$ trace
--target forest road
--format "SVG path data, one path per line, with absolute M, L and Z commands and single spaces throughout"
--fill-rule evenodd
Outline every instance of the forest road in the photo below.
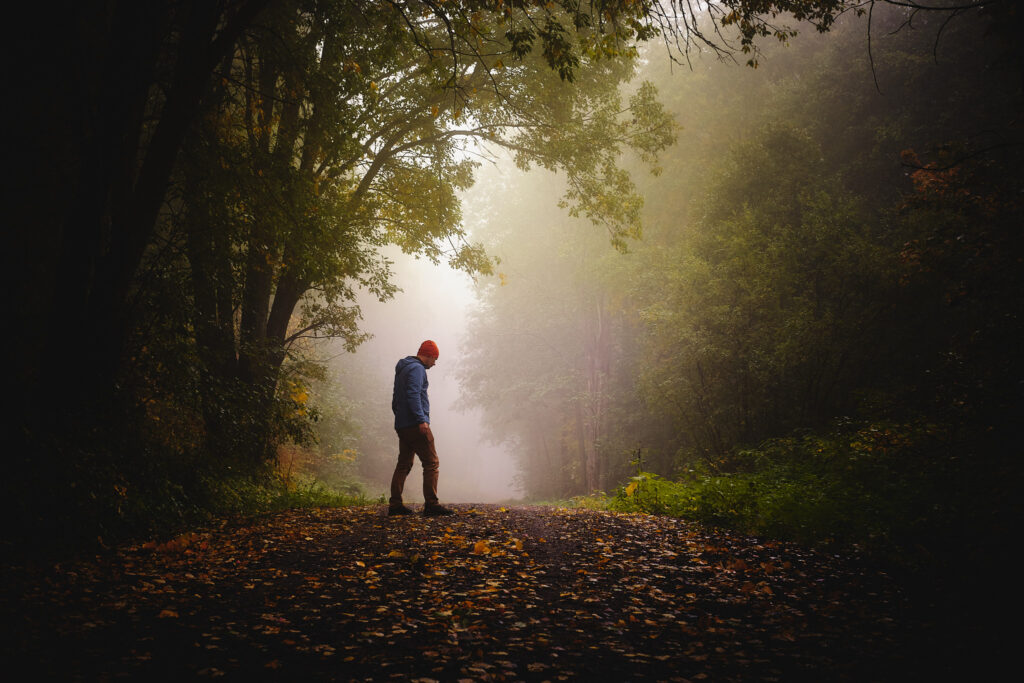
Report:
M 288 511 L 183 536 L 165 543 L 116 548 L 100 556 L 60 564 L 6 565 L 3 578 L 4 648 L 8 665 L 33 672 L 31 679 L 87 680 L 476 681 L 785 681 L 904 680 L 914 665 L 903 644 L 909 626 L 899 621 L 904 604 L 894 581 L 854 559 L 717 532 L 681 520 L 580 509 L 458 504 L 450 517 L 387 517 L 383 506 Z

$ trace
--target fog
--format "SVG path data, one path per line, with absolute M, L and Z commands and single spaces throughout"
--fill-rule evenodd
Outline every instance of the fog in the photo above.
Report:
M 442 263 L 436 264 L 406 255 L 396 248 L 389 248 L 383 253 L 396 264 L 394 282 L 401 289 L 392 300 L 382 303 L 368 293 L 359 298 L 364 317 L 362 329 L 374 336 L 356 351 L 362 362 L 378 369 L 379 382 L 373 395 L 362 398 L 390 406 L 394 366 L 400 358 L 415 354 L 422 340 L 431 339 L 438 344 L 440 356 L 436 365 L 428 371 L 431 423 L 440 462 L 439 496 L 442 502 L 498 502 L 520 497 L 521 492 L 514 483 L 516 472 L 511 454 L 502 447 L 488 443 L 482 428 L 479 410 L 459 411 L 455 406 L 461 395 L 454 370 L 461 351 L 467 344 L 467 314 L 476 303 L 471 277 Z M 418 459 L 405 485 L 405 502 L 422 502 L 420 465 Z M 376 496 L 378 483 L 386 491 L 388 482 L 370 482 L 370 493 Z M 391 461 L 398 455 L 396 437 Z M 346 362 L 344 354 L 336 362 Z
M 448 567 L 444 585 L 486 601 L 469 570 L 490 563 L 498 580 L 514 553 L 488 514 L 465 514 L 475 504 L 507 505 L 519 542 L 574 507 L 562 543 L 621 566 L 630 560 L 621 514 L 651 514 L 645 528 L 675 529 L 650 554 L 696 561 L 693 544 L 743 557 L 783 542 L 785 554 L 851 559 L 850 572 L 829 560 L 816 575 L 900 597 L 920 598 L 913 620 L 880 631 L 863 619 L 867 644 L 899 645 L 896 635 L 942 635 L 972 660 L 993 658 L 979 606 L 1017 586 L 1004 553 L 1022 520 L 1020 423 L 1024 417 L 1024 53 L 1019 48 L 1020 2 L 697 3 L 712 15 L 699 21 L 683 3 L 570 3 L 314 2 L 204 3 L 203 19 L 156 4 L 78 3 L 72 16 L 48 14 L 15 63 L 16 206 L 10 229 L 9 397 L 3 553 L 16 559 L 15 600 L 29 575 L 58 589 L 33 633 L 61 616 L 63 596 L 110 561 L 147 562 L 158 572 L 196 571 L 255 587 L 260 610 L 318 616 L 294 605 L 295 567 L 326 570 L 322 599 L 345 591 L 379 604 L 370 565 L 396 587 Z M 432 523 L 383 522 L 398 449 L 391 406 L 395 366 L 430 338 L 441 354 L 428 376 L 442 503 L 460 507 L 451 522 L 469 542 L 426 547 Z M 702 577 L 741 589 L 755 613 L 768 603 L 768 564 L 739 573 L 729 562 Z M 601 6 L 621 9 L 625 34 L 571 23 Z M 684 9 L 702 33 L 654 35 L 665 13 Z M 190 615 L 170 595 L 137 593 L 143 611 Z M 244 670 L 279 661 L 304 670 L 293 648 L 237 664 Z M 403 501 L 422 507 L 422 465 L 414 458 Z M 449 652 L 446 633 L 425 622 L 416 646 Z M 147 625 L 99 598 L 112 629 Z M 580 597 L 590 582 L 573 574 L 541 579 Z M 775 11 L 787 7 L 821 15 L 820 31 Z M 508 628 L 528 648 L 545 623 Z M 252 549 L 260 567 L 219 571 Z M 437 654 L 438 671 L 455 672 L 468 660 Z M 590 542 L 597 509 L 612 541 Z M 378 544 L 362 544 L 358 529 L 382 528 Z M 96 631 L 78 649 L 98 662 Z M 544 670 L 554 676 L 577 663 L 566 656 Z M 349 627 L 309 623 L 329 637 Z M 889 570 L 863 583 L 866 564 Z M 313 600 L 321 582 L 308 580 L 302 594 Z M 274 609 L 273 582 L 289 595 Z M 91 616 L 64 604 L 75 623 Z
M 802 429 L 827 429 L 836 416 L 874 416 L 860 394 L 882 387 L 896 395 L 919 380 L 905 375 L 906 362 L 942 339 L 947 304 L 923 295 L 902 317 L 904 332 L 882 326 L 892 318 L 893 293 L 918 272 L 903 273 L 907 243 L 937 239 L 927 221 L 892 222 L 891 212 L 923 184 L 909 177 L 901 161 L 908 145 L 949 139 L 943 123 L 921 137 L 934 118 L 931 100 L 906 96 L 921 78 L 938 85 L 952 75 L 941 63 L 918 69 L 912 57 L 932 48 L 925 34 L 898 33 L 889 37 L 886 69 L 872 70 L 857 26 L 849 25 L 826 36 L 807 36 L 791 48 L 773 46 L 757 71 L 709 60 L 701 69 L 677 74 L 663 61 L 644 62 L 640 75 L 657 85 L 667 113 L 663 120 L 654 102 L 639 108 L 654 131 L 676 125 L 677 143 L 660 150 L 656 166 L 622 145 L 615 160 L 630 172 L 631 182 L 593 174 L 597 161 L 555 173 L 540 163 L 526 173 L 507 156 L 484 149 L 473 187 L 460 195 L 461 226 L 470 240 L 482 240 L 489 255 L 500 259 L 500 275 L 478 287 L 467 274 L 388 249 L 399 294 L 385 303 L 363 294 L 361 328 L 374 337 L 337 363 L 357 365 L 365 377 L 346 396 L 364 403 L 361 456 L 370 495 L 385 492 L 398 445 L 389 423 L 393 367 L 427 338 L 438 342 L 441 357 L 429 374 L 433 426 L 441 462 L 439 494 L 444 502 L 493 502 L 519 497 L 548 500 L 617 490 L 642 467 L 664 478 L 689 476 L 697 465 L 715 467 L 733 451 Z M 952 112 L 963 110 L 961 140 L 1001 122 L 943 85 Z M 419 463 L 405 486 L 408 501 L 421 502 Z M 878 139 L 875 119 L 906 123 Z M 967 39 L 958 42 L 949 63 L 965 64 Z M 900 98 L 879 93 L 876 78 L 900 94 Z M 961 88 L 971 87 L 970 69 L 960 69 Z M 923 282 L 919 293 L 948 285 Z M 904 340 L 905 349 L 893 352 L 895 338 Z

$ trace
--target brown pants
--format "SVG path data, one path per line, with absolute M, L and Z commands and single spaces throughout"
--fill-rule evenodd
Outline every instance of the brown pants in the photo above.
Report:
M 427 435 L 420 433 L 418 425 L 397 430 L 399 441 L 399 451 L 398 460 L 391 483 L 390 498 L 390 505 L 401 505 L 405 480 L 412 468 L 414 454 L 419 456 L 423 471 L 423 492 L 425 503 L 429 505 L 438 504 L 437 487 L 439 468 L 439 461 L 435 448 L 433 436 L 428 427 Z

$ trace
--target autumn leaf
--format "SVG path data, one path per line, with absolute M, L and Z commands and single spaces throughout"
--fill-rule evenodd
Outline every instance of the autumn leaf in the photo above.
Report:
M 160 679 L 162 674 L 195 677 L 197 670 L 179 671 L 173 643 L 184 642 L 204 653 L 203 676 L 241 677 L 242 670 L 283 668 L 326 679 L 338 674 L 331 666 L 344 665 L 346 680 L 377 678 L 383 669 L 394 679 L 519 680 L 557 671 L 571 679 L 572 659 L 583 657 L 610 680 L 628 680 L 640 665 L 650 680 L 694 679 L 706 671 L 708 680 L 781 680 L 810 661 L 832 668 L 897 651 L 899 643 L 885 634 L 900 632 L 897 603 L 881 577 L 875 577 L 867 594 L 863 568 L 831 554 L 818 554 L 785 544 L 765 545 L 678 520 L 569 509 L 479 506 L 479 515 L 450 518 L 442 533 L 427 534 L 413 525 L 394 525 L 376 507 L 290 511 L 270 516 L 247 528 L 221 527 L 202 554 L 155 553 L 141 546 L 117 549 L 111 558 L 63 566 L 47 578 L 52 613 L 67 614 L 62 642 L 76 662 L 99 661 L 81 654 L 100 642 L 123 643 L 124 659 L 105 652 L 104 676 Z M 154 624 L 167 619 L 182 638 L 166 639 Z M 536 661 L 542 651 L 560 654 L 548 665 Z M 44 599 L 39 587 L 24 598 L 33 604 Z M 84 677 L 101 679 L 98 670 L 85 669 Z M 809 623 L 807 614 L 830 618 Z M 48 630 L 36 622 L 33 633 Z

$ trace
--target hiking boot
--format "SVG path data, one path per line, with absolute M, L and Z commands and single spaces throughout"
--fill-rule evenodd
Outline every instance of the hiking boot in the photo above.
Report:
M 414 511 L 403 504 L 398 505 L 390 505 L 388 509 L 388 513 L 386 513 L 390 516 L 401 515 L 405 515 L 412 514 Z
M 424 506 L 423 515 L 426 516 L 437 516 L 450 515 L 454 514 L 454 511 L 439 504 L 433 504 Z

